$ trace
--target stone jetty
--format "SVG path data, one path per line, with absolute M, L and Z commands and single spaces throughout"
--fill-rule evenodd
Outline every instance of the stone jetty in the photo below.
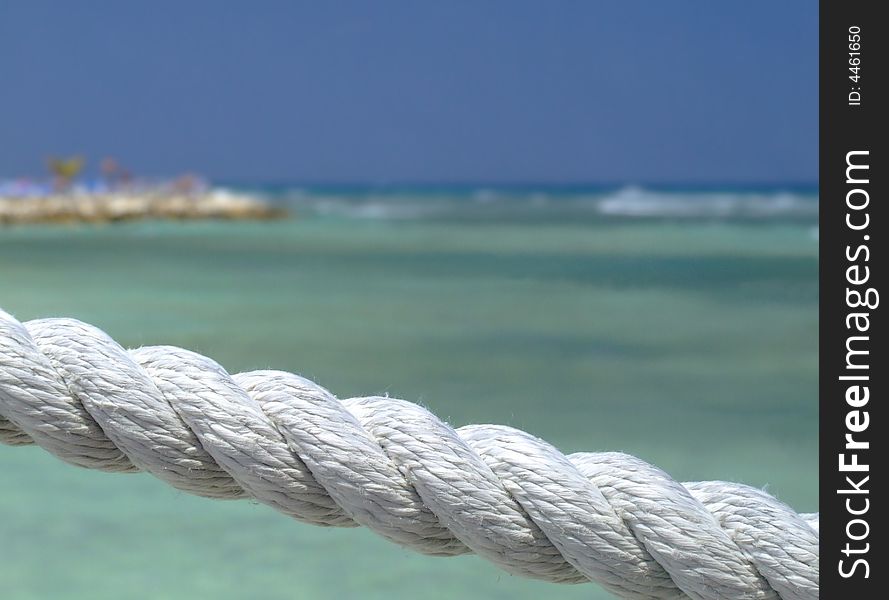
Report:
M 222 191 L 208 191 L 194 194 L 158 193 L 129 193 L 117 192 L 100 194 L 80 193 L 64 193 L 41 196 L 15 197 L 0 197 L 0 224 L 41 223 L 71 223 L 78 222 L 103 223 L 142 219 L 171 219 L 175 220 L 198 219 L 251 220 L 278 219 L 286 216 L 286 210 L 256 197 Z

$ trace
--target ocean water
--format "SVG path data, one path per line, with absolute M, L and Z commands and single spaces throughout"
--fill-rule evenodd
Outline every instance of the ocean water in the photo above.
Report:
M 646 187 L 635 185 L 549 185 L 516 184 L 508 186 L 449 185 L 435 186 L 378 185 L 302 186 L 271 184 L 260 187 L 230 186 L 235 190 L 257 193 L 305 214 L 348 217 L 360 219 L 474 221 L 492 220 L 502 222 L 616 221 L 630 219 L 728 220 L 735 222 L 762 222 L 777 221 L 812 222 L 818 219 L 817 189 L 807 185 L 767 186 L 670 186 Z
M 383 393 L 419 402 L 455 426 L 471 423 L 507 423 L 543 437 L 566 451 L 623 450 L 654 463 L 681 480 L 729 479 L 765 488 L 800 511 L 817 511 L 817 199 L 813 190 L 799 187 L 769 188 L 436 188 L 267 186 L 260 191 L 294 209 L 295 219 L 265 223 L 132 223 L 109 226 L 57 226 L 0 228 L 0 306 L 21 319 L 71 315 L 101 327 L 124 345 L 173 344 L 203 352 L 233 372 L 259 368 L 289 369 L 316 380 L 341 397 Z M 478 557 L 430 558 L 400 548 L 363 529 L 325 529 L 304 525 L 255 503 L 210 501 L 179 493 L 147 475 L 108 475 L 70 467 L 36 448 L 0 448 L 0 573 L 4 598 L 554 598 L 609 598 L 597 585 L 558 586 L 510 576 Z

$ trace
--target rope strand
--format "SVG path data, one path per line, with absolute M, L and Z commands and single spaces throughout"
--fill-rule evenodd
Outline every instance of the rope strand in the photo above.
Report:
M 371 397 L 340 400 L 312 381 L 281 371 L 259 371 L 230 375 L 210 358 L 176 347 L 156 346 L 127 351 L 99 329 L 73 319 L 44 319 L 21 323 L 0 309 L 0 442 L 10 445 L 36 444 L 70 464 L 111 472 L 147 471 L 178 489 L 212 499 L 251 497 L 301 521 L 324 526 L 365 526 L 393 542 L 432 556 L 451 556 L 473 551 L 513 574 L 559 583 L 595 581 L 622 598 L 653 600 L 688 598 L 699 600 L 812 600 L 818 598 L 818 515 L 801 515 L 761 490 L 728 482 L 677 483 L 662 471 L 637 458 L 622 453 L 580 453 L 566 456 L 548 443 L 515 428 L 476 424 L 455 430 L 419 405 L 391 398 Z

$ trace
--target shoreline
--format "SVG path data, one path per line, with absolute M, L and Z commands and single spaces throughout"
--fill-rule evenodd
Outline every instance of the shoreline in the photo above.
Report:
M 63 193 L 32 197 L 10 197 L 0 196 L 0 224 L 75 223 L 105 223 L 143 219 L 194 220 L 203 219 L 244 220 L 271 220 L 285 218 L 288 214 L 287 210 L 256 197 L 222 191 L 210 191 L 196 194 L 156 193 L 135 193 L 117 192 L 98 194 L 67 194 Z

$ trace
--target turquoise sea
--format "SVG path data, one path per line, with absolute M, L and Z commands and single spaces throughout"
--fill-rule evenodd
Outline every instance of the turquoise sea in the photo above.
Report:
M 175 344 L 205 353 L 233 372 L 259 368 L 288 369 L 312 378 L 342 397 L 383 393 L 421 403 L 454 425 L 500 422 L 522 428 L 570 451 L 622 450 L 652 462 L 681 480 L 729 479 L 765 488 L 800 511 L 817 511 L 817 197 L 813 189 L 796 186 L 654 188 L 567 186 L 282 186 L 258 189 L 292 208 L 295 218 L 276 222 L 144 222 L 97 226 L 39 226 L 0 228 L 0 306 L 21 319 L 69 315 L 99 326 L 124 345 Z M 146 475 L 109 475 L 70 467 L 36 448 L 0 447 L 0 577 L 3 599 L 110 598 L 300 599 L 305 598 L 608 598 L 596 585 L 559 586 L 517 578 L 474 556 L 443 559 L 412 554 L 362 529 L 325 529 L 304 525 L 255 503 L 213 501 L 187 496 Z

